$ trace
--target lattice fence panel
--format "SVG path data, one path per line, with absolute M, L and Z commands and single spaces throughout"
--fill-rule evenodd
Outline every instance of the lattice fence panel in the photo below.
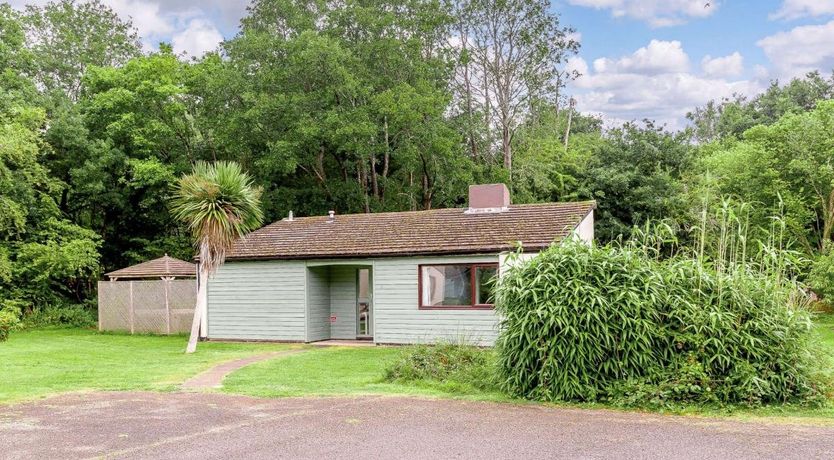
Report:
M 134 333 L 151 333 L 158 334 L 190 332 L 191 321 L 196 301 L 196 282 L 193 278 L 180 280 L 110 281 L 99 282 L 99 329 L 111 331 L 128 331 Z
M 134 333 L 152 333 L 163 334 L 167 333 L 167 322 L 168 322 L 165 298 L 165 281 L 161 280 L 153 280 L 149 281 L 132 281 L 133 285 L 133 297 Z
M 130 296 L 129 286 L 124 282 L 99 281 L 98 286 L 98 300 L 99 322 L 99 329 L 109 331 L 131 331 Z
M 192 279 L 182 279 L 169 281 L 168 288 L 168 295 L 171 318 L 171 333 L 186 333 L 190 332 L 197 296 L 197 289 L 196 280 Z

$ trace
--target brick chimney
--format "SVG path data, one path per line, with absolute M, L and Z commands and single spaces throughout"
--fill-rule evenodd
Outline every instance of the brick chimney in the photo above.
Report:
M 507 210 L 511 203 L 509 190 L 505 184 L 501 183 L 497 184 L 469 185 L 469 207 L 466 213 L 478 213 L 499 212 Z

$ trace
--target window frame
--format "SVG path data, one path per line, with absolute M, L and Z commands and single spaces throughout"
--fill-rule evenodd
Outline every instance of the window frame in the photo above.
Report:
M 496 276 L 500 276 L 499 262 L 451 262 L 447 263 L 436 263 L 418 264 L 418 310 L 494 310 L 495 304 L 480 304 L 474 303 L 476 299 L 476 276 L 477 268 L 483 267 L 495 269 Z M 468 266 L 470 269 L 470 297 L 473 303 L 469 305 L 437 305 L 435 306 L 423 304 L 423 267 L 433 267 L 434 266 Z

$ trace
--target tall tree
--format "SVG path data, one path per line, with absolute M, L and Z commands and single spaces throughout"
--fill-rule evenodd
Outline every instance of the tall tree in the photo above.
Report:
M 597 223 L 595 233 L 599 240 L 608 241 L 622 235 L 628 238 L 634 226 L 639 226 L 649 220 L 654 221 L 665 219 L 682 222 L 686 216 L 688 205 L 682 178 L 691 170 L 694 159 L 694 149 L 688 142 L 688 132 L 668 132 L 662 127 L 648 121 L 643 125 L 628 123 L 607 133 L 605 142 L 596 144 L 592 156 L 578 182 L 587 191 L 583 194 L 592 197 L 599 203 L 596 213 Z
M 28 45 L 32 52 L 35 64 L 34 77 L 47 91 L 60 90 L 74 101 L 80 96 L 82 76 L 90 66 L 120 66 L 131 58 L 140 55 L 141 49 L 137 34 L 131 21 L 120 18 L 114 11 L 99 0 L 80 1 L 70 0 L 57 0 L 41 7 L 32 5 L 26 7 L 26 16 L 25 20 Z
M 34 87 L 25 76 L 31 69 L 32 62 L 31 55 L 25 47 L 25 32 L 20 15 L 7 4 L 0 4 L 0 87 L 4 90 L 0 97 L 0 106 L 4 105 L 19 97 L 22 90 L 31 94 Z
M 448 86 L 451 67 L 442 44 L 450 18 L 447 10 L 436 0 L 354 0 L 346 2 L 320 2 L 261 0 L 254 2 L 238 36 L 223 45 L 227 60 L 210 62 L 215 77 L 204 80 L 207 89 L 199 94 L 210 112 L 209 129 L 220 146 L 219 156 L 233 155 L 252 170 L 258 183 L 264 184 L 267 216 L 274 218 L 290 209 L 303 213 L 321 213 L 331 209 L 346 212 L 424 208 L 459 200 L 472 163 L 462 156 L 460 138 L 445 115 L 451 99 Z
M 15 14 L 6 5 L 0 5 L 0 63 L 4 63 L 0 80 L 0 310 L 10 310 L 16 315 L 22 310 L 30 310 L 84 301 L 90 291 L 90 286 L 98 274 L 100 237 L 93 232 L 69 222 L 60 210 L 57 201 L 66 185 L 48 175 L 49 171 L 40 162 L 49 149 L 42 136 L 47 124 L 45 110 L 32 104 L 35 86 L 20 74 L 25 68 L 22 29 Z
M 579 44 L 573 37 L 574 30 L 560 25 L 559 15 L 552 12 L 549 0 L 460 0 L 456 9 L 459 13 L 457 27 L 452 36 L 459 41 L 459 65 L 463 67 L 463 72 L 458 72 L 460 82 L 458 86 L 462 91 L 468 118 L 474 117 L 473 102 L 478 100 L 488 128 L 494 126 L 498 133 L 496 139 L 504 167 L 511 171 L 513 161 L 512 140 L 518 126 L 531 111 L 537 101 L 558 102 L 559 89 L 576 74 L 565 71 L 564 66 L 568 57 L 578 51 Z M 474 143 L 474 136 L 470 134 L 470 143 Z
M 102 261 L 106 269 L 116 269 L 166 252 L 183 258 L 190 255 L 187 233 L 173 221 L 165 206 L 172 185 L 178 176 L 190 170 L 192 163 L 211 156 L 206 138 L 195 127 L 196 100 L 189 92 L 189 83 L 194 73 L 192 65 L 181 61 L 166 47 L 159 52 L 136 58 L 120 67 L 90 67 L 82 80 L 83 88 L 79 101 L 73 104 L 65 98 L 55 98 L 46 139 L 52 147 L 43 160 L 54 176 L 68 184 L 60 200 L 61 209 L 76 222 L 101 234 L 108 241 L 102 250 Z
M 202 317 L 207 305 L 207 284 L 209 279 L 224 262 L 227 253 L 232 247 L 235 240 L 256 229 L 262 224 L 263 214 L 260 204 L 260 189 L 254 186 L 249 175 L 244 172 L 237 163 L 229 162 L 218 162 L 212 164 L 197 162 L 192 173 L 181 178 L 178 182 L 171 202 L 174 215 L 187 226 L 192 233 L 199 256 L 199 268 L 200 281 L 191 332 L 186 352 L 193 353 L 196 349 Z
M 758 125 L 745 132 L 741 142 L 729 142 L 725 145 L 714 145 L 704 151 L 703 169 L 718 177 L 716 187 L 719 193 L 739 197 L 744 201 L 756 204 L 751 220 L 754 227 L 768 228 L 771 216 L 782 215 L 791 238 L 800 243 L 805 251 L 813 253 L 829 245 L 834 237 L 834 153 L 834 101 L 819 101 L 810 112 L 786 114 L 773 125 Z

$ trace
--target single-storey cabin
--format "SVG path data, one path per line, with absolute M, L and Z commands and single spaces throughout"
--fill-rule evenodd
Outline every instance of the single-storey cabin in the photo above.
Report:
M 201 334 L 211 339 L 262 340 L 312 342 L 333 339 L 363 339 L 385 344 L 434 342 L 442 339 L 492 345 L 497 337 L 499 320 L 492 306 L 490 280 L 499 274 L 507 254 L 520 244 L 527 256 L 571 235 L 592 242 L 594 202 L 555 203 L 512 205 L 507 187 L 502 184 L 470 186 L 468 208 L 341 215 L 294 218 L 290 216 L 251 233 L 236 244 L 215 276 L 208 281 L 208 303 Z

